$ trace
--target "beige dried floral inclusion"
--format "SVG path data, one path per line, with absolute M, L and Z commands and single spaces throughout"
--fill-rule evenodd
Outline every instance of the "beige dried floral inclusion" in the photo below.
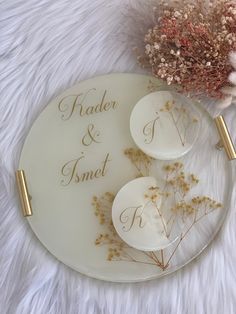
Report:
M 170 215 L 166 222 L 166 235 L 170 236 L 177 219 L 181 219 L 187 226 L 182 232 L 170 251 L 163 250 L 152 252 L 139 251 L 129 246 L 119 237 L 114 228 L 111 218 L 111 212 L 112 204 L 115 196 L 112 192 L 107 192 L 103 195 L 99 197 L 95 196 L 93 198 L 92 205 L 96 216 L 99 222 L 104 228 L 104 232 L 98 235 L 95 241 L 95 246 L 107 246 L 107 261 L 124 261 L 144 264 L 158 267 L 163 271 L 169 267 L 173 257 L 183 241 L 197 223 L 213 212 L 221 208 L 222 204 L 214 200 L 207 196 L 199 196 L 191 197 L 190 193 L 193 187 L 199 184 L 199 179 L 193 174 L 186 174 L 184 170 L 184 165 L 178 161 L 174 163 L 165 165 L 162 170 L 165 178 L 165 182 L 162 190 L 155 187 L 149 189 L 145 194 L 148 201 L 156 202 L 161 192 L 163 198 L 162 207 L 169 206 L 168 199 L 173 198 L 174 200 L 169 211 Z M 147 174 L 151 167 L 152 159 L 135 148 L 125 149 L 125 154 L 138 171 L 139 176 Z
M 141 150 L 133 148 L 129 148 L 124 150 L 124 154 L 131 162 L 138 172 L 138 173 L 137 177 L 141 176 L 148 176 L 150 172 L 150 168 L 154 159 L 154 158 L 151 157 L 142 152 Z

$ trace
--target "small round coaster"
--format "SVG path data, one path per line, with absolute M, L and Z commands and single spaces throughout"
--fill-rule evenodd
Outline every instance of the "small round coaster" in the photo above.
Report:
M 156 159 L 167 160 L 175 159 L 181 157 L 191 150 L 198 136 L 200 127 L 200 121 L 198 112 L 192 105 L 191 100 L 177 93 L 168 91 L 158 91 L 147 95 L 138 101 L 131 114 L 130 121 L 130 128 L 131 134 L 136 144 L 142 151 Z
M 153 251 L 162 249 L 168 246 L 174 241 L 169 239 L 168 229 L 165 218 L 165 214 L 161 208 L 162 203 L 161 182 L 158 182 L 154 177 L 142 177 L 131 181 L 121 188 L 121 189 L 116 196 L 112 208 L 112 219 L 114 227 L 121 238 L 130 246 L 143 251 Z

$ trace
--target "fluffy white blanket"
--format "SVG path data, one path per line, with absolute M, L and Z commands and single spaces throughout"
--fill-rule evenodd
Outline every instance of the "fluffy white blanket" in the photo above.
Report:
M 14 172 L 17 167 L 22 144 L 32 123 L 46 104 L 56 95 L 76 82 L 95 75 L 112 72 L 140 72 L 134 57 L 126 44 L 128 40 L 126 18 L 122 12 L 129 0 L 79 0 L 75 1 L 65 0 L 4 0 L 0 4 L 0 128 L 0 282 L 0 313 L 48 314 L 53 313 L 71 314 L 80 313 L 118 313 L 164 313 L 168 314 L 199 313 L 229 314 L 236 312 L 236 223 L 235 206 L 236 194 L 234 189 L 230 214 L 220 234 L 211 246 L 198 260 L 172 275 L 161 279 L 139 284 L 115 284 L 97 281 L 79 274 L 63 265 L 51 256 L 39 243 L 20 212 L 17 202 Z M 234 138 L 236 134 L 235 125 L 236 112 L 235 107 L 227 109 L 225 115 Z M 224 169 L 214 169 L 218 171 L 224 175 Z

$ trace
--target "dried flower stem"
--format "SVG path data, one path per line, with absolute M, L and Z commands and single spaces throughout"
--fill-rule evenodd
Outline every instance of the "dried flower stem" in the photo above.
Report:
M 176 252 L 182 241 L 187 235 L 195 224 L 203 218 L 209 214 L 216 210 L 216 208 L 215 208 L 210 211 L 206 213 L 205 213 L 197 219 L 194 219 L 194 220 L 189 227 L 184 233 L 185 234 L 181 234 L 180 238 L 178 242 L 178 243 L 170 256 L 165 265 L 165 268 L 168 267 L 171 260 Z
M 106 228 L 107 232 L 98 236 L 95 242 L 96 245 L 108 245 L 108 261 L 126 261 L 145 264 L 159 267 L 163 271 L 169 267 L 170 263 L 182 242 L 195 225 L 202 219 L 223 205 L 205 196 L 202 197 L 198 196 L 193 198 L 188 201 L 185 199 L 194 185 L 198 184 L 199 180 L 192 174 L 186 176 L 183 170 L 183 164 L 177 162 L 165 166 L 163 169 L 166 174 L 164 187 L 161 192 L 158 187 L 151 187 L 149 192 L 144 196 L 155 204 L 159 194 L 164 198 L 163 205 L 171 194 L 174 202 L 171 209 L 171 213 L 166 225 L 162 219 L 162 222 L 165 227 L 166 235 L 170 236 L 173 227 L 178 217 L 182 219 L 186 224 L 186 230 L 181 234 L 179 239 L 172 252 L 165 262 L 164 249 L 157 252 L 138 251 L 124 243 L 115 230 L 111 220 L 111 209 L 114 198 L 113 194 L 109 192 L 99 198 L 95 196 L 92 203 L 95 210 L 95 214 L 98 218 L 101 224 Z M 151 160 L 147 158 L 133 149 L 126 150 L 126 155 L 134 165 L 139 161 L 142 168 L 142 163 L 146 163 L 147 167 L 151 167 Z M 163 218 L 161 210 L 157 207 L 159 215 Z M 143 259 L 137 258 L 137 252 L 139 256 L 143 255 Z M 198 216 L 199 211 L 204 212 Z M 172 221 L 171 225 L 168 224 Z M 169 230 L 166 229 L 168 226 Z

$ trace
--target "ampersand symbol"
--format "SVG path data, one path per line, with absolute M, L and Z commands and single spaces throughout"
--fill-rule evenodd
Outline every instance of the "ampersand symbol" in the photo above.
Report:
M 85 135 L 84 135 L 82 139 L 82 143 L 84 146 L 88 146 L 92 144 L 93 142 L 96 143 L 102 143 L 97 140 L 99 138 L 100 134 L 100 132 L 96 130 L 95 131 L 95 126 L 93 124 L 89 124 L 87 128 L 87 131 Z

